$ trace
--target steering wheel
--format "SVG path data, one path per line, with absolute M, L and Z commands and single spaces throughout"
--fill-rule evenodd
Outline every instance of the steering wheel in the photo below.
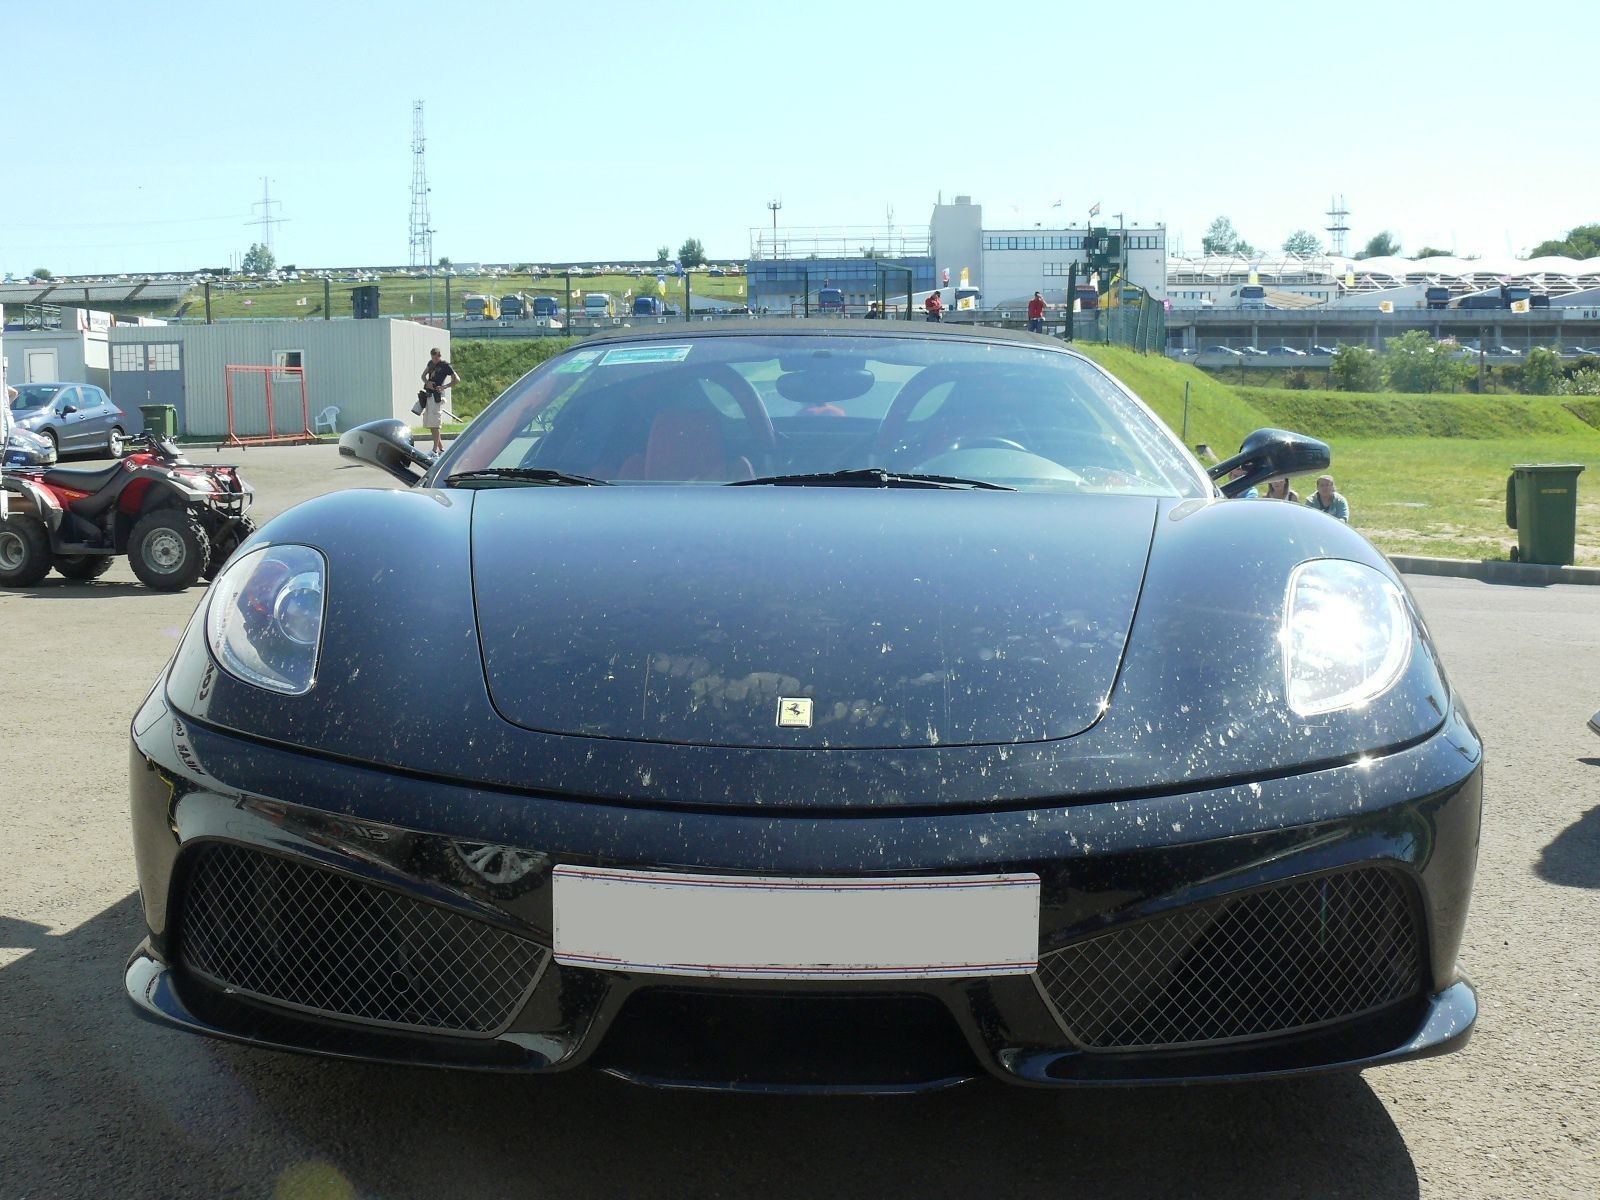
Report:
M 704 378 L 719 385 L 728 392 L 739 406 L 751 428 L 758 448 L 764 454 L 773 454 L 776 450 L 776 437 L 770 416 L 753 385 L 729 365 L 720 363 L 709 366 L 704 373 Z
M 910 417 L 919 402 L 936 387 L 965 378 L 973 378 L 973 369 L 933 366 L 924 369 L 906 384 L 895 397 L 874 435 L 870 451 L 875 462 L 879 462 L 892 451 L 899 449 Z

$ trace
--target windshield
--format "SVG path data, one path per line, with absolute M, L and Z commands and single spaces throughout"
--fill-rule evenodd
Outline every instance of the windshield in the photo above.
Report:
M 21 385 L 17 388 L 18 394 L 11 404 L 14 411 L 25 411 L 40 408 L 48 405 L 61 390 L 60 385 Z
M 433 469 L 434 481 L 491 469 L 528 469 L 615 483 L 716 483 L 874 472 L 870 479 L 926 476 L 1027 490 L 1062 490 L 1187 497 L 1212 494 L 1206 475 L 1158 420 L 1104 371 L 1074 353 L 946 337 L 784 334 L 779 333 L 614 342 L 569 350 L 523 377 L 472 423 Z

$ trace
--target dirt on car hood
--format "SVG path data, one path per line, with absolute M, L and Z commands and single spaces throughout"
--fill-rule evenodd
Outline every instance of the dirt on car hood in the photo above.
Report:
M 473 591 L 488 687 L 496 710 L 519 727 L 551 733 L 705 746 L 847 748 L 1009 744 L 1067 737 L 1091 727 L 1102 712 L 1121 663 L 1150 549 L 1157 503 L 1153 498 L 930 490 L 666 487 L 497 490 L 478 493 L 473 514 Z

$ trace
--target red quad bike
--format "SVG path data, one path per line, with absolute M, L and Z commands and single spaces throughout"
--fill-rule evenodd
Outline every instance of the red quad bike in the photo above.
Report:
M 52 566 L 69 580 L 93 580 L 108 570 L 115 555 L 128 554 L 136 576 L 151 589 L 170 591 L 185 589 L 202 577 L 210 581 L 255 526 L 245 513 L 254 496 L 234 467 L 189 464 L 172 440 L 146 435 L 127 439 L 129 455 L 108 468 L 80 470 L 43 467 L 7 468 L 0 477 L 0 501 L 7 512 L 0 524 L 0 587 L 30 587 L 41 581 Z

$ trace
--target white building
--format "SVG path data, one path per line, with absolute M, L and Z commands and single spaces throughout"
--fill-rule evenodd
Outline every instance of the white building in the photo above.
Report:
M 949 204 L 936 204 L 930 223 L 932 251 L 941 276 L 946 269 L 953 285 L 965 268 L 973 285 L 981 290 L 983 308 L 1001 308 L 1024 305 L 1037 289 L 1049 303 L 1063 303 L 1075 261 L 1079 283 L 1088 282 L 1088 255 L 1083 247 L 1090 225 L 1017 228 L 985 228 L 981 208 L 967 196 L 958 196 Z M 1098 226 L 1123 239 L 1127 281 L 1142 287 L 1157 301 L 1167 297 L 1166 231 L 1164 226 Z

